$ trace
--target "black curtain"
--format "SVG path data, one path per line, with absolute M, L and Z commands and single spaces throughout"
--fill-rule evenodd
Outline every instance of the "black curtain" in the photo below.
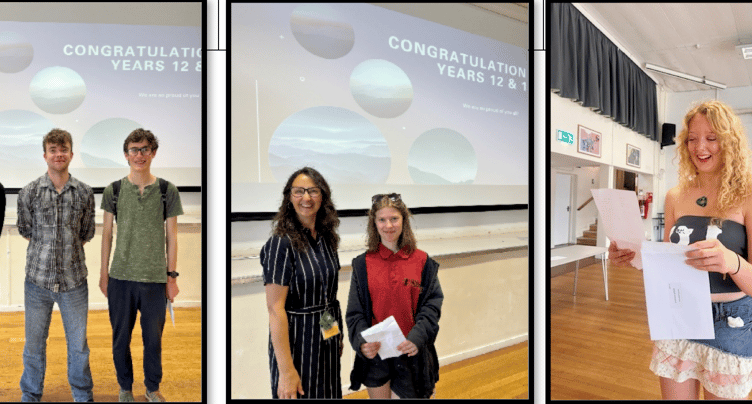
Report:
M 551 3 L 550 22 L 550 42 L 548 48 L 551 70 L 551 90 L 562 96 L 573 100 L 643 135 L 652 140 L 658 141 L 657 94 L 655 82 L 646 74 L 571 4 L 567 3 Z

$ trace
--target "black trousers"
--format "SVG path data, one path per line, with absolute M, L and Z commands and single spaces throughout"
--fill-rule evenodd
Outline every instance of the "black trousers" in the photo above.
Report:
M 108 300 L 110 321 L 113 331 L 113 357 L 118 383 L 123 390 L 131 391 L 133 382 L 133 369 L 132 358 L 130 349 L 131 337 L 138 311 L 142 312 L 140 320 L 144 352 L 143 350 L 144 383 L 148 391 L 158 391 L 162 376 L 161 343 L 166 314 L 166 283 L 150 283 L 127 281 L 109 278 L 108 288 Z

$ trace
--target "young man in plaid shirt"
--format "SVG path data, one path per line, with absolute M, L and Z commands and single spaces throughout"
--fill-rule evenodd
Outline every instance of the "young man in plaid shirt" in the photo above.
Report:
M 25 312 L 25 343 L 23 355 L 24 370 L 21 379 L 22 401 L 40 401 L 43 391 L 46 363 L 46 345 L 54 302 L 59 306 L 64 328 L 67 345 L 68 378 L 74 401 L 93 401 L 93 383 L 89 363 L 89 348 L 87 342 L 88 291 L 87 274 L 83 245 L 92 239 L 95 231 L 94 216 L 95 203 L 92 189 L 69 175 L 68 168 L 73 156 L 71 134 L 61 129 L 53 129 L 43 139 L 44 158 L 48 167 L 47 173 L 27 185 L 19 191 L 17 228 L 20 234 L 30 242 L 27 249 L 24 308 Z

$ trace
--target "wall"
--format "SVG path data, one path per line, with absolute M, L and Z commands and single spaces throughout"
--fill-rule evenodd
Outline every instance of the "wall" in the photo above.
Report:
M 200 193 L 181 193 L 181 200 L 185 214 L 178 217 L 178 251 L 177 270 L 180 274 L 178 281 L 180 292 L 174 303 L 174 307 L 200 307 L 202 299 L 202 247 L 201 198 Z M 0 251 L 5 251 L 6 258 L 0 260 L 0 311 L 22 311 L 24 302 L 24 287 L 27 241 L 19 235 L 16 226 L 17 217 L 16 208 L 17 195 L 8 195 L 4 225 L 0 237 Z M 95 195 L 96 212 L 95 217 L 96 228 L 94 238 L 84 246 L 88 271 L 89 301 L 89 309 L 100 310 L 107 309 L 107 300 L 98 288 L 101 259 L 102 211 L 99 207 L 101 203 L 101 195 Z M 113 239 L 113 252 L 115 244 Z
M 527 250 L 505 252 L 459 254 L 436 258 L 440 265 L 439 277 L 445 297 L 436 346 L 441 366 L 528 340 L 529 308 L 529 271 Z M 271 398 L 268 362 L 268 318 L 263 282 L 253 282 L 231 286 L 231 344 L 230 353 L 232 387 L 231 398 Z M 419 241 L 434 235 L 440 235 L 450 242 L 453 237 L 460 237 L 479 228 L 494 228 L 496 232 L 527 230 L 528 211 L 415 215 L 413 228 Z M 338 298 L 342 306 L 346 306 L 351 274 L 350 261 L 342 258 L 343 250 L 361 249 L 364 243 L 365 217 L 341 218 L 340 235 L 343 241 L 340 250 L 341 270 L 338 287 Z M 232 222 L 232 256 L 238 256 L 263 244 L 269 236 L 270 222 Z M 341 360 L 343 393 L 348 394 L 349 374 L 354 358 L 354 353 L 347 342 L 345 352 Z M 243 261 L 232 261 L 231 271 L 234 278 L 249 274 L 243 267 Z
M 552 154 L 557 153 L 563 156 L 575 158 L 582 162 L 581 166 L 596 166 L 600 169 L 593 179 L 601 187 L 606 188 L 611 186 L 602 178 L 609 175 L 608 170 L 618 169 L 638 173 L 640 180 L 639 187 L 646 192 L 655 192 L 652 178 L 661 160 L 656 155 L 661 152 L 659 143 L 651 140 L 617 123 L 610 118 L 599 114 L 572 101 L 551 92 L 551 123 L 549 136 Z M 600 158 L 577 152 L 577 138 L 578 124 L 602 134 Z M 626 164 L 627 143 L 641 149 L 641 163 L 639 168 Z M 593 181 L 578 181 L 578 199 L 575 208 L 585 201 L 583 191 L 588 193 Z M 569 144 L 556 140 L 557 130 L 562 130 L 575 135 L 574 144 Z M 646 235 L 651 238 L 653 233 L 652 219 L 657 211 L 651 207 L 648 219 L 643 220 Z M 587 220 L 588 214 L 577 217 L 577 233 L 590 224 L 581 222 Z M 604 246 L 603 229 L 599 220 L 599 246 Z M 552 183 L 550 205 L 554 203 L 554 188 Z M 663 115 L 659 106 L 659 119 Z M 659 100 L 663 96 L 659 90 Z

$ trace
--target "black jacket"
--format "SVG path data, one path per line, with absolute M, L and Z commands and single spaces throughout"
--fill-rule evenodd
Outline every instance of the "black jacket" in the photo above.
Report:
M 417 397 L 428 398 L 433 393 L 435 385 L 439 378 L 439 368 L 437 352 L 434 345 L 439 328 L 439 321 L 443 299 L 443 294 L 438 277 L 438 270 L 439 264 L 428 256 L 421 275 L 421 291 L 419 295 L 414 326 L 406 337 L 418 347 L 418 354 L 412 357 L 402 356 L 406 358 L 413 375 L 413 383 L 416 389 Z M 358 390 L 365 379 L 368 368 L 367 360 L 360 350 L 360 345 L 367 342 L 361 337 L 361 332 L 372 326 L 373 315 L 364 253 L 353 259 L 352 264 L 353 270 L 346 314 L 346 319 L 350 342 L 357 354 L 351 376 L 351 390 Z

